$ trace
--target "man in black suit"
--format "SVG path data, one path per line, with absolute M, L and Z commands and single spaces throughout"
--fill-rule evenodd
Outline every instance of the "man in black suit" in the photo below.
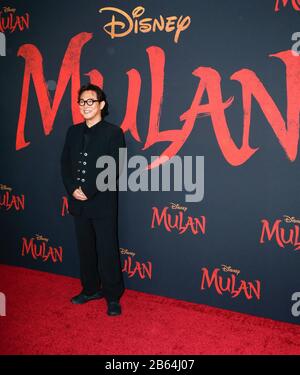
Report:
M 119 148 L 126 147 L 122 128 L 104 121 L 104 117 L 107 113 L 107 102 L 104 92 L 96 85 L 89 84 L 80 88 L 78 95 L 78 102 L 81 113 L 85 121 L 81 124 L 71 126 L 68 130 L 61 158 L 61 172 L 64 185 L 68 194 L 68 207 L 70 214 L 74 216 L 75 229 L 79 254 L 81 283 L 83 288 L 80 294 L 72 298 L 71 302 L 75 304 L 82 304 L 95 299 L 105 298 L 108 306 L 107 314 L 111 316 L 121 314 L 120 298 L 124 290 L 121 267 L 117 231 L 117 205 L 118 193 L 117 182 L 119 167 Z M 96 183 L 97 175 L 102 171 L 95 167 L 98 157 L 105 155 L 112 156 L 116 162 L 115 189 L 104 190 L 97 187 Z

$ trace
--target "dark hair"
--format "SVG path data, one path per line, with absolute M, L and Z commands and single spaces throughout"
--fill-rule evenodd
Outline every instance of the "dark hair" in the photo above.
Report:
M 83 92 L 88 91 L 92 91 L 96 92 L 97 98 L 100 101 L 105 101 L 105 105 L 103 109 L 101 111 L 101 116 L 104 117 L 108 115 L 109 114 L 108 109 L 108 103 L 106 99 L 106 96 L 104 92 L 99 86 L 90 83 L 82 86 L 81 87 L 78 92 L 78 103 Z

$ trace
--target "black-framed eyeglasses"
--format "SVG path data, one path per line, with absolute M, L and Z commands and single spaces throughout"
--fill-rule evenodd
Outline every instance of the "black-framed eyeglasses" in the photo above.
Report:
M 78 102 L 78 103 L 80 106 L 84 106 L 85 104 L 85 102 L 88 106 L 92 106 L 94 103 L 95 102 L 100 102 L 100 100 L 90 99 L 85 100 L 81 99 Z

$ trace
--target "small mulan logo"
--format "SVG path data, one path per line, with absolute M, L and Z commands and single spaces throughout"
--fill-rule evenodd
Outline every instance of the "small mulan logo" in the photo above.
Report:
M 0 210 L 8 211 L 10 210 L 19 211 L 23 211 L 25 208 L 25 198 L 24 194 L 13 194 L 12 192 L 12 188 L 4 184 L 0 184 Z
M 35 260 L 41 259 L 43 262 L 62 263 L 63 261 L 63 250 L 62 246 L 52 246 L 48 244 L 49 239 L 42 236 L 43 235 L 36 234 L 36 236 L 30 238 L 22 237 L 22 248 L 21 252 L 22 256 L 31 256 Z
M 29 23 L 30 17 L 28 13 L 26 13 L 22 15 L 18 15 L 16 14 L 16 10 L 17 9 L 6 6 L 1 9 L 0 11 L 0 32 L 4 33 L 4 32 L 8 31 L 12 33 L 17 30 L 22 31 L 29 28 Z

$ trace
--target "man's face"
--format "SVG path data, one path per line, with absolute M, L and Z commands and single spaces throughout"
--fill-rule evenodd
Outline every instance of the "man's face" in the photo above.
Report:
M 79 105 L 80 111 L 85 120 L 91 120 L 99 116 L 101 117 L 101 111 L 105 105 L 105 101 L 99 102 L 97 98 L 97 95 L 95 91 L 85 91 L 80 95 L 80 100 L 85 100 L 85 101 L 89 99 L 95 100 L 91 106 L 88 105 L 86 101 L 84 105 Z

